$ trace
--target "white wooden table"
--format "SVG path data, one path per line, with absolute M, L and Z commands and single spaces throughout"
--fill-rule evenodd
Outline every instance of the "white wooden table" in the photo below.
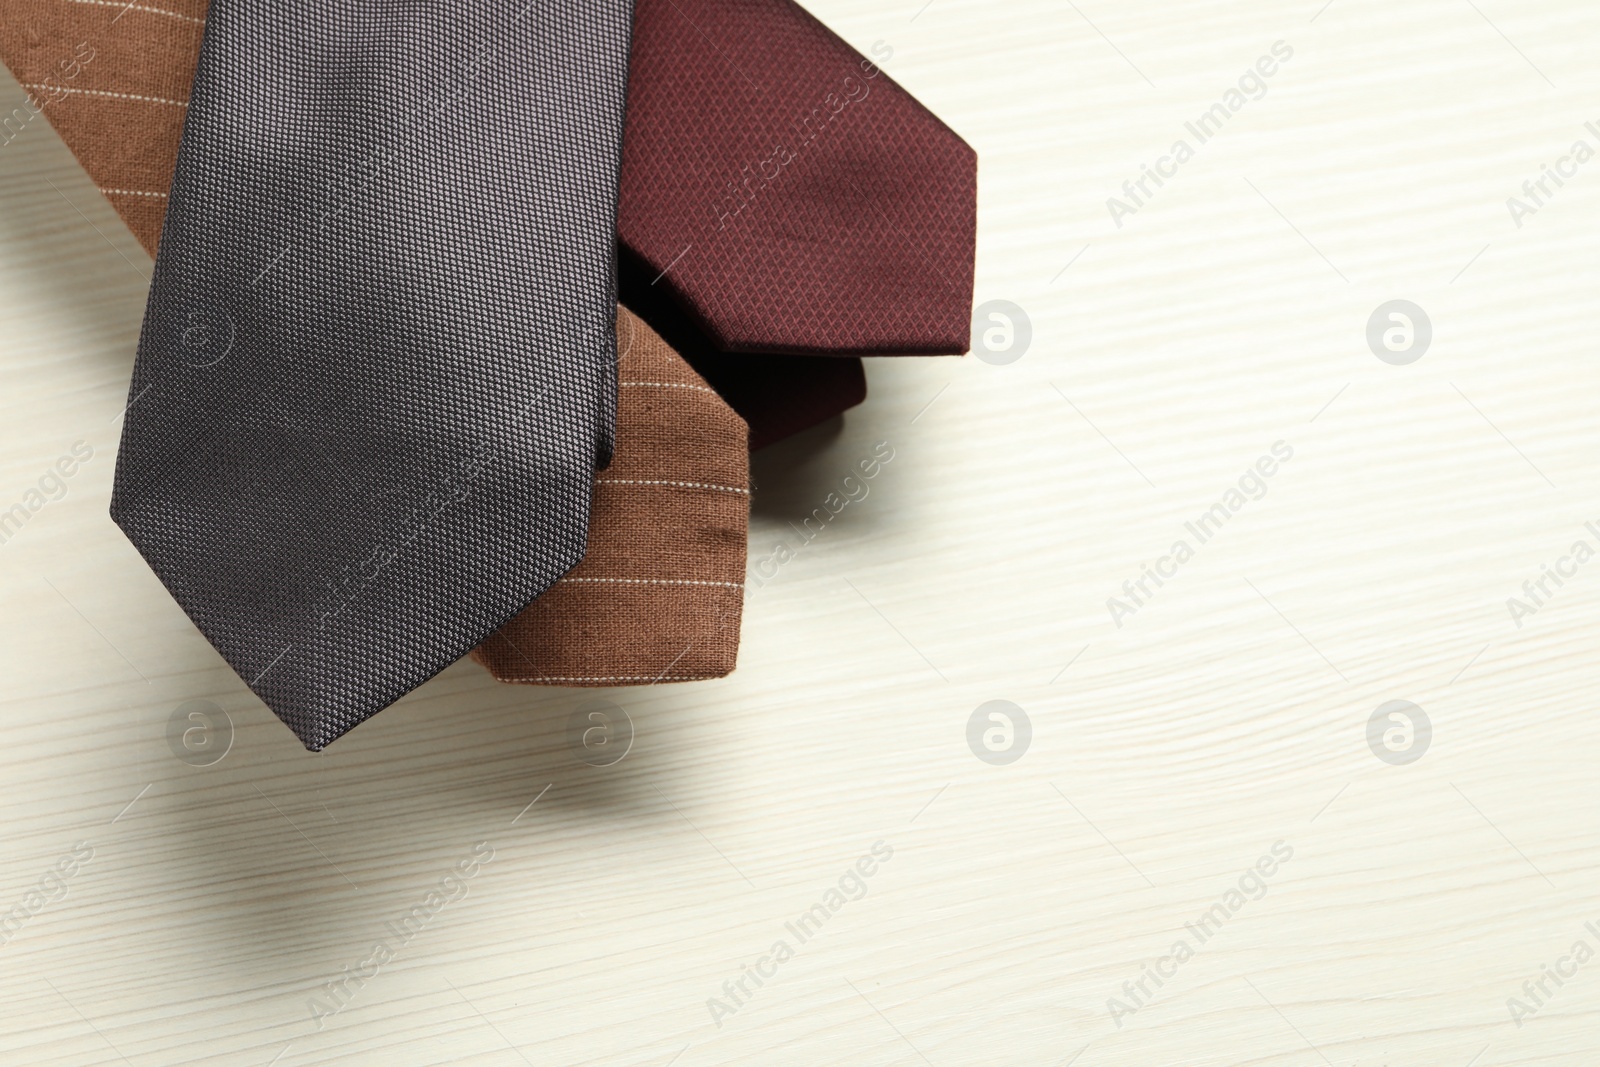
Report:
M 1575 541 L 1600 549 L 1593 299 L 1600 270 L 1600 161 L 1563 160 L 1577 139 L 1600 151 L 1600 11 L 1577 0 L 1113 4 L 1103 0 L 813 0 L 811 8 L 861 49 L 892 48 L 884 66 L 971 141 L 982 157 L 978 298 L 1024 308 L 1032 337 L 1019 359 L 875 361 L 869 401 L 842 421 L 757 455 L 751 564 L 765 558 L 880 440 L 894 452 L 867 492 L 748 596 L 740 670 L 723 682 L 600 693 L 503 687 L 465 661 L 319 755 L 308 755 L 210 650 L 106 517 L 116 443 L 150 262 L 41 122 L 0 151 L 0 509 L 28 515 L 0 550 L 0 1062 L 7 1065 L 622 1064 L 1432 1065 L 1593 1064 L 1600 1058 L 1599 727 L 1600 564 L 1570 556 Z M 568 721 L 600 696 L 626 710 L 635 739 L 620 763 L 591 767 L 568 745 Z M 233 726 L 221 761 L 174 755 L 168 725 L 189 701 L 211 701 Z M 968 719 L 995 699 L 1023 709 L 1008 753 L 968 748 Z M 1424 310 L 1432 341 L 1418 333 L 1369 347 L 1368 318 L 1395 299 Z M 1422 709 L 1405 720 L 1368 721 L 1390 700 Z M 1566 172 L 1533 201 L 1544 164 Z

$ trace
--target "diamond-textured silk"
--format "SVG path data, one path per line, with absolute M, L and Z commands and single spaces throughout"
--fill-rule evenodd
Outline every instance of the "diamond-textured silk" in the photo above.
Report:
M 240 676 L 313 749 L 318 749 L 449 665 L 528 604 L 583 557 L 594 468 L 608 458 L 615 417 L 614 226 L 630 21 L 630 0 L 499 0 L 462 6 L 398 0 L 215 0 L 209 11 L 137 358 L 113 491 L 112 515 L 186 611 Z
M 976 155 L 965 142 L 881 71 L 791 0 L 637 0 L 618 228 L 619 238 L 722 349 L 739 352 L 833 355 L 961 353 L 969 346 L 976 221 Z

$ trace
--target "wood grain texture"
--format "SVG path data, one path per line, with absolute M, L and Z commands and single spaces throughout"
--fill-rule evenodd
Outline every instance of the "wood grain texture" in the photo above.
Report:
M 318 756 L 307 754 L 221 663 L 106 518 L 110 476 L 150 263 L 58 140 L 38 119 L 0 149 L 0 508 L 20 502 L 78 441 L 94 453 L 0 550 L 0 908 L 34 912 L 0 946 L 0 1063 L 56 1065 L 817 1064 L 1592 1066 L 1600 1042 L 1600 961 L 1583 964 L 1518 1024 L 1507 1005 L 1596 926 L 1600 561 L 1581 565 L 1518 627 L 1506 602 L 1600 523 L 1591 296 L 1600 275 L 1600 160 L 1580 164 L 1518 227 L 1506 202 L 1581 139 L 1598 149 L 1600 12 L 1575 0 L 1297 3 L 815 0 L 810 8 L 864 52 L 883 41 L 888 70 L 975 144 L 981 157 L 978 297 L 1025 307 L 1032 344 L 1018 361 L 874 361 L 869 401 L 839 422 L 756 455 L 750 586 L 738 672 L 719 682 L 603 692 L 633 720 L 633 749 L 613 767 L 587 766 L 568 744 L 568 721 L 597 694 L 504 687 L 464 661 Z M 1280 440 L 1294 456 L 1119 627 L 1106 606 Z M 1118 228 L 1106 206 L 1280 40 L 1294 55 Z M 1293 852 L 1132 1015 L 1107 1012 L 1278 841 Z M 222 761 L 194 768 L 168 748 L 168 720 L 187 700 L 215 701 L 236 728 Z M 1432 319 L 1432 346 L 1408 367 L 1378 361 L 1364 335 L 1375 307 L 1414 300 Z M 1375 707 L 1412 700 L 1432 719 L 1432 746 L 1406 767 L 1379 761 L 1364 737 Z M 966 747 L 968 716 L 1002 698 L 1031 717 L 1032 745 L 1014 764 L 988 766 Z M 787 929 L 881 841 L 893 854 L 804 944 Z M 794 530 L 883 440 L 894 455 L 808 543 Z M 795 950 L 718 1025 L 706 1005 L 783 939 Z M 342 1009 L 317 1025 L 311 1006 L 343 977 Z M 414 931 L 381 965 L 372 949 Z

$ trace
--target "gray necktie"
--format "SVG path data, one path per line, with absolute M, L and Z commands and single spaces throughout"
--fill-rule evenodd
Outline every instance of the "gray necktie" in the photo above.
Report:
M 593 471 L 609 461 L 615 415 L 615 215 L 632 0 L 496 0 L 460 5 L 424 0 L 216 0 L 211 4 L 132 381 L 111 506 L 112 515 L 186 612 L 244 681 L 315 751 L 451 664 L 528 604 L 583 556 Z

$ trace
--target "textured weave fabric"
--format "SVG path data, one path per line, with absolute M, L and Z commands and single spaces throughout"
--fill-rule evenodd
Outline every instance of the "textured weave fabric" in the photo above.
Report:
M 0 56 L 22 82 L 47 85 L 16 102 L 28 119 L 53 125 L 147 251 L 155 253 L 206 8 L 196 0 L 154 0 L 125 11 L 119 6 L 50 0 L 0 0 Z M 596 488 L 589 528 L 590 558 L 635 560 L 631 576 L 657 579 L 648 583 L 560 582 L 517 618 L 540 629 L 517 639 L 557 674 L 620 678 L 641 675 L 639 647 L 683 647 L 678 635 L 697 641 L 684 666 L 708 673 L 733 667 L 739 637 L 737 615 L 707 618 L 705 587 L 687 583 L 706 573 L 742 578 L 746 551 L 742 538 L 731 537 L 727 513 L 705 508 L 707 498 L 696 489 L 667 484 L 648 495 L 603 485 Z M 705 394 L 680 388 L 633 394 L 651 399 L 648 409 L 623 398 L 617 418 L 620 440 L 663 441 L 662 447 L 624 449 L 627 464 L 645 482 L 674 482 L 712 450 L 723 464 L 744 462 L 744 444 L 713 435 L 675 444 L 683 453 L 674 453 L 657 432 L 630 433 L 633 421 L 647 418 L 667 428 L 705 404 Z M 684 541 L 699 546 L 700 559 L 647 558 L 659 524 L 681 530 Z M 617 639 L 608 645 L 591 642 L 578 619 L 603 619 Z M 670 349 L 659 349 L 664 374 L 681 381 L 687 370 Z M 12 124 L 4 136 L 25 135 L 26 125 Z M 629 332 L 623 331 L 622 360 L 627 368 Z M 86 63 L 70 58 L 77 54 L 94 56 Z
M 615 416 L 614 221 L 631 14 L 630 0 L 504 0 L 454 9 L 392 0 L 353 2 L 215 0 L 205 29 L 132 382 L 112 498 L 112 514 L 181 605 L 240 676 L 313 749 L 319 749 L 457 659 L 566 573 L 583 556 L 594 465 L 608 460 Z
M 976 157 L 971 148 L 888 77 L 791 0 L 637 0 L 618 231 L 623 246 L 642 260 L 720 348 L 741 353 L 837 354 L 964 353 L 969 345 L 975 239 Z
M 502 681 L 573 686 L 611 686 L 721 677 L 734 669 L 743 595 L 749 499 L 745 423 L 652 331 L 626 309 L 619 312 L 619 431 L 614 462 L 596 481 L 591 528 L 625 523 L 643 508 L 653 517 L 630 543 L 592 541 L 585 559 L 539 600 L 476 650 L 473 656 Z M 660 468 L 662 456 L 673 458 L 670 471 Z

